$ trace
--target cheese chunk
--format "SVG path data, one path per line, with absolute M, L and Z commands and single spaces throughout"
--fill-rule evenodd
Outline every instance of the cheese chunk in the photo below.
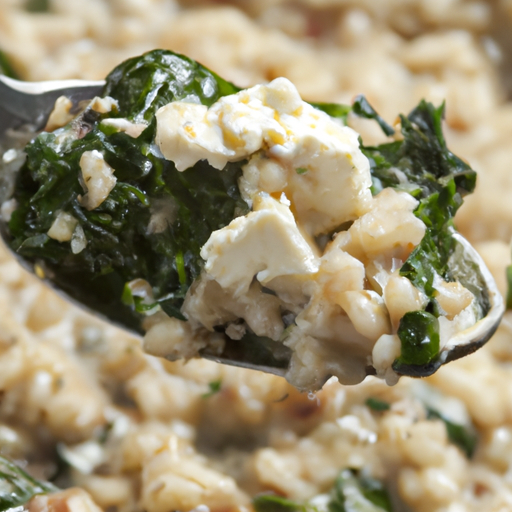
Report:
M 116 184 L 117 180 L 114 174 L 114 169 L 106 163 L 102 154 L 96 150 L 84 152 L 81 157 L 80 162 L 82 173 L 83 186 L 87 193 L 81 199 L 81 204 L 88 210 L 93 210 L 102 204 Z
M 205 269 L 224 288 L 233 290 L 235 297 L 247 292 L 254 276 L 263 284 L 279 276 L 288 275 L 315 274 L 318 270 L 319 260 L 301 234 L 289 209 L 286 205 L 265 194 L 260 194 L 254 204 L 254 211 L 243 217 L 239 217 L 224 228 L 213 232 L 201 251 L 201 255 L 206 262 Z
M 287 173 L 283 190 L 291 201 L 307 232 L 313 235 L 331 230 L 348 221 L 356 219 L 368 210 L 371 200 L 371 180 L 368 161 L 359 149 L 358 134 L 302 100 L 293 84 L 285 78 L 279 78 L 266 85 L 260 85 L 222 98 L 209 108 L 195 103 L 174 102 L 162 107 L 157 113 L 157 128 L 156 141 L 165 158 L 172 160 L 179 171 L 183 171 L 205 158 L 214 168 L 223 169 L 228 162 L 241 160 L 257 153 L 279 164 Z M 263 188 L 257 191 L 274 192 Z M 247 200 L 253 200 L 250 191 Z

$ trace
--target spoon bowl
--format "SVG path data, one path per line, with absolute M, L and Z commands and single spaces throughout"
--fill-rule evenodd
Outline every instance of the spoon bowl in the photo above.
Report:
M 78 80 L 28 83 L 0 76 L 0 149 L 3 155 L 1 165 L 3 173 L 1 179 L 0 202 L 4 203 L 12 194 L 17 169 L 23 161 L 23 145 L 36 133 L 43 128 L 57 98 L 63 95 L 71 99 L 74 105 L 100 94 L 105 82 L 101 81 L 94 82 Z M 454 335 L 445 345 L 434 360 L 424 365 L 402 365 L 394 370 L 399 374 L 417 377 L 425 377 L 432 374 L 442 365 L 473 352 L 483 345 L 497 329 L 504 311 L 503 300 L 490 273 L 479 255 L 463 236 L 453 230 L 452 234 L 461 254 L 474 271 L 474 283 L 488 298 L 489 307 L 484 316 L 471 327 Z M 200 356 L 223 364 L 233 365 L 280 375 L 285 375 L 289 367 L 292 351 L 281 343 L 252 334 L 247 334 L 240 340 L 234 341 L 227 337 L 222 352 L 206 348 L 200 351 Z M 29 260 L 14 252 L 14 256 L 23 267 L 35 274 L 69 300 L 92 313 L 131 332 L 139 335 L 143 333 L 142 322 L 131 315 L 125 315 L 122 309 L 109 309 L 95 303 L 92 299 L 76 293 L 55 269 L 50 268 L 46 262 L 36 257 Z M 2 219 L 0 223 L 0 234 L 9 247 L 10 235 L 6 221 Z M 365 374 L 373 376 L 376 372 L 372 366 L 367 366 Z

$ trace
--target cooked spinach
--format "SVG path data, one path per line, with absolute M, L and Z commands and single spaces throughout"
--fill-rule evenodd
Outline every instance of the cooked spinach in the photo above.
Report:
M 177 172 L 173 163 L 164 159 L 154 145 L 156 122 L 153 113 L 163 104 L 185 98 L 210 105 L 223 95 L 239 90 L 189 59 L 164 51 L 153 51 L 141 57 L 124 62 L 107 77 L 104 93 L 119 101 L 119 111 L 101 115 L 87 110 L 79 120 L 54 133 L 42 133 L 26 147 L 27 159 L 19 174 L 14 197 L 19 205 L 9 224 L 13 248 L 26 259 L 44 260 L 46 273 L 69 295 L 114 320 L 140 331 L 140 313 L 151 306 L 129 295 L 125 284 L 136 278 L 146 279 L 153 288 L 154 302 L 170 315 L 181 318 L 180 308 L 187 290 L 204 266 L 199 253 L 212 231 L 222 228 L 235 217 L 248 212 L 248 206 L 241 198 L 237 183 L 242 164 L 228 164 L 221 173 L 203 160 L 184 172 Z M 108 164 L 115 169 L 116 185 L 106 200 L 96 209 L 89 211 L 80 205 L 79 198 L 83 191 L 80 181 L 81 171 L 79 163 L 82 153 L 99 150 Z M 46 234 L 59 210 L 72 214 L 80 222 L 88 242 L 86 248 L 78 254 L 73 254 L 69 246 L 52 239 Z M 100 122 L 107 116 L 149 121 L 148 126 L 137 139 L 122 132 L 114 132 Z M 148 228 L 151 218 L 166 208 L 172 218 L 161 232 L 151 232 Z M 78 124 L 90 130 L 81 138 L 71 137 L 69 142 L 61 142 Z
M 449 440 L 463 451 L 468 458 L 472 458 L 478 442 L 478 435 L 475 428 L 471 425 L 463 425 L 455 423 L 433 408 L 427 407 L 427 418 L 433 420 L 438 419 L 444 422 Z
M 360 474 L 357 470 L 345 469 L 340 473 L 331 490 L 327 508 L 327 512 L 393 512 L 389 496 L 382 482 Z M 301 503 L 273 494 L 261 494 L 254 497 L 252 503 L 256 512 L 317 512 L 318 508 L 309 502 Z M 325 510 L 321 506 L 319 510 Z
M 365 402 L 366 405 L 371 409 L 378 412 L 383 412 L 389 410 L 391 406 L 388 402 L 379 399 L 374 397 L 369 397 Z
M 329 512 L 392 512 L 392 505 L 388 494 L 382 482 L 378 480 L 362 475 L 357 470 L 346 469 L 340 473 L 331 492 L 331 497 L 328 507 Z
M 21 506 L 28 502 L 34 495 L 58 491 L 56 487 L 48 482 L 42 482 L 32 477 L 22 469 L 11 461 L 4 457 L 0 456 L 0 511 L 6 511 L 13 508 Z
M 26 147 L 27 159 L 18 176 L 14 197 L 18 206 L 10 220 L 11 246 L 24 258 L 38 264 L 50 278 L 71 297 L 127 327 L 141 332 L 140 322 L 144 314 L 158 306 L 168 314 L 183 319 L 180 309 L 187 291 L 204 267 L 199 250 L 214 230 L 224 227 L 234 218 L 249 212 L 237 186 L 244 162 L 230 163 L 221 173 L 203 160 L 184 172 L 178 172 L 173 163 L 163 158 L 154 142 L 156 128 L 155 111 L 169 102 L 185 99 L 210 106 L 222 96 L 235 93 L 240 89 L 192 60 L 169 51 L 156 50 L 123 62 L 108 75 L 103 94 L 118 101 L 118 108 L 107 114 L 99 114 L 89 109 L 67 126 L 53 133 L 42 133 Z M 462 202 L 462 196 L 472 191 L 475 184 L 475 173 L 466 164 L 447 149 L 441 128 L 444 106 L 436 108 L 423 100 L 409 115 L 400 117 L 402 139 L 375 146 L 361 146 L 370 162 L 374 195 L 387 186 L 407 191 L 420 201 L 414 213 L 428 226 L 425 236 L 399 271 L 427 295 L 429 301 L 420 324 L 425 333 L 435 333 L 435 319 L 440 313 L 435 296 L 434 281 L 437 274 L 447 280 L 455 280 L 452 262 L 456 247 L 452 238 L 453 216 Z M 96 209 L 88 211 L 79 204 L 82 193 L 80 159 L 83 152 L 98 150 L 114 170 L 117 182 L 107 199 Z M 83 229 L 88 245 L 75 255 L 69 245 L 52 239 L 46 234 L 59 210 L 73 215 Z M 404 361 L 420 365 L 435 358 L 438 350 L 435 340 L 426 348 L 418 339 L 420 326 L 415 330 L 406 322 L 399 331 Z M 362 96 L 358 96 L 352 106 L 316 103 L 312 105 L 334 117 L 345 119 L 349 113 L 375 120 L 387 136 L 395 132 Z M 147 123 L 147 127 L 137 139 L 102 123 L 104 117 L 116 117 Z M 146 279 L 152 288 L 152 298 L 133 295 L 129 282 L 137 278 Z M 151 219 L 167 207 L 169 220 L 162 230 L 149 229 Z M 488 300 L 476 282 L 475 290 L 484 315 L 489 306 Z M 474 273 L 460 257 L 461 275 Z
M 440 338 L 439 333 L 439 323 L 436 317 L 430 313 L 421 310 L 408 312 L 403 316 L 400 322 L 397 333 L 401 341 L 401 355 L 394 364 L 394 368 L 398 367 L 402 364 L 413 365 L 425 365 L 434 359 L 437 355 L 439 351 Z
M 427 229 L 424 237 L 400 269 L 400 274 L 406 277 L 419 289 L 424 292 L 429 300 L 425 310 L 434 317 L 441 315 L 434 286 L 435 277 L 439 276 L 448 281 L 463 280 L 475 295 L 478 308 L 482 316 L 486 314 L 491 306 L 484 286 L 472 285 L 474 278 L 480 274 L 463 256 L 452 235 L 454 227 L 453 219 L 462 202 L 463 196 L 473 191 L 476 183 L 476 173 L 464 162 L 448 149 L 442 131 L 442 121 L 444 114 L 444 104 L 437 108 L 422 100 L 419 105 L 407 116 L 400 115 L 402 139 L 372 147 L 362 146 L 363 150 L 370 162 L 373 184 L 372 189 L 375 194 L 387 186 L 408 192 L 420 202 L 413 213 L 425 223 Z M 409 365 L 422 366 L 435 359 L 439 348 L 434 319 L 418 314 L 416 320 L 421 320 L 418 329 L 413 329 L 410 321 L 404 319 L 398 332 L 402 346 L 402 355 L 394 364 L 395 370 L 408 361 Z M 420 343 L 421 330 L 434 335 L 430 343 Z M 389 133 L 381 124 L 384 133 Z M 454 254 L 459 255 L 455 261 Z

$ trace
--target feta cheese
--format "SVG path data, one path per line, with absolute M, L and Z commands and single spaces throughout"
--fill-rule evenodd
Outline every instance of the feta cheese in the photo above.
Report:
M 80 159 L 80 167 L 82 171 L 83 188 L 87 192 L 84 196 L 80 198 L 80 203 L 88 210 L 93 210 L 102 204 L 116 184 L 117 180 L 114 174 L 114 169 L 106 163 L 102 154 L 96 150 L 84 152 Z
M 266 85 L 260 85 L 222 98 L 209 108 L 194 103 L 174 102 L 162 107 L 157 113 L 157 128 L 156 141 L 165 158 L 172 160 L 179 171 L 183 171 L 205 158 L 214 167 L 220 170 L 229 162 L 241 160 L 261 151 L 264 158 L 286 170 L 286 176 L 270 176 L 277 167 L 262 166 L 261 190 L 269 193 L 276 192 L 276 181 L 287 185 L 284 190 L 297 211 L 297 217 L 308 233 L 315 235 L 333 229 L 346 222 L 357 218 L 368 210 L 371 200 L 369 163 L 359 149 L 358 134 L 302 100 L 293 84 L 284 78 L 279 78 Z M 258 189 L 247 190 L 248 196 L 258 193 Z M 244 170 L 246 183 L 250 181 Z
M 149 126 L 145 123 L 134 123 L 126 119 L 122 118 L 108 118 L 101 121 L 101 124 L 112 127 L 119 131 L 123 132 L 133 138 L 138 138 L 142 132 Z
M 266 283 L 279 276 L 288 275 L 315 274 L 318 270 L 318 259 L 309 245 L 301 234 L 293 216 L 288 207 L 264 193 L 255 198 L 253 211 L 245 216 L 237 218 L 224 228 L 213 232 L 201 251 L 201 255 L 205 262 L 205 271 L 217 280 L 223 288 L 232 289 L 235 296 L 239 296 L 247 292 L 255 275 L 260 283 Z
M 286 79 L 279 78 L 266 85 L 260 85 L 220 99 L 210 107 L 187 101 L 173 102 L 157 111 L 156 143 L 164 157 L 172 161 L 178 171 L 182 172 L 204 159 L 221 173 L 228 162 L 247 160 L 243 167 L 238 189 L 252 211 L 211 234 L 199 253 L 205 262 L 202 274 L 188 290 L 182 309 L 191 329 L 190 347 L 222 325 L 226 335 L 238 341 L 248 331 L 281 342 L 293 351 L 286 378 L 299 389 L 320 389 L 328 376 L 335 375 L 343 384 L 354 384 L 364 380 L 369 364 L 390 385 L 399 379 L 391 366 L 402 350 L 397 330 L 404 313 L 424 308 L 426 297 L 408 280 L 397 272 L 425 234 L 426 225 L 413 214 L 419 202 L 407 193 L 386 188 L 373 198 L 370 190 L 371 179 L 368 161 L 359 148 L 358 133 L 301 100 L 296 88 Z M 441 345 L 474 317 L 471 307 L 472 295 L 463 286 L 437 281 L 438 303 L 448 314 L 440 319 Z M 153 346 L 155 339 L 173 335 L 171 357 L 192 355 L 181 334 L 176 336 L 175 321 L 167 327 L 151 328 L 146 344 Z M 175 219 L 171 204 L 165 215 L 153 212 L 147 232 L 159 232 Z M 331 241 L 329 233 L 340 230 Z
M 59 211 L 48 232 L 47 233 L 49 237 L 56 240 L 60 242 L 64 242 L 72 240 L 73 233 L 78 223 L 78 220 L 70 214 L 62 211 Z

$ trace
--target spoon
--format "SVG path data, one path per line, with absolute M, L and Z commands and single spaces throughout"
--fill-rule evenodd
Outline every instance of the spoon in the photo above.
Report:
M 63 95 L 71 99 L 74 105 L 100 94 L 105 82 L 73 80 L 26 83 L 0 75 L 0 154 L 3 154 L 4 168 L 9 169 L 9 151 L 15 146 L 22 147 L 32 135 L 43 128 L 57 98 Z M 469 354 L 481 347 L 496 331 L 504 311 L 503 300 L 490 273 L 479 255 L 466 239 L 454 230 L 453 238 L 464 259 L 475 270 L 473 284 L 483 288 L 488 295 L 490 307 L 484 317 L 471 327 L 454 335 L 441 350 L 436 359 L 427 364 L 411 366 L 401 365 L 398 374 L 416 377 L 425 377 L 435 372 L 441 365 Z M 258 370 L 284 376 L 290 363 L 291 351 L 283 344 L 249 333 L 240 340 L 234 341 L 227 337 L 224 349 L 220 355 L 204 348 L 200 353 L 201 357 L 225 364 Z M 42 277 L 41 266 L 14 254 L 22 266 L 38 276 L 68 299 L 96 315 L 129 331 L 140 335 L 143 331 L 141 324 L 134 323 L 133 316 L 126 320 L 122 314 L 108 312 L 66 288 L 65 284 L 55 273 L 47 272 Z M 15 166 L 11 166 L 7 176 L 2 176 L 0 184 L 0 205 L 11 196 L 14 185 Z M 5 221 L 0 220 L 0 234 L 9 247 L 10 235 Z M 376 374 L 374 368 L 369 366 L 365 369 L 368 375 Z M 29 136 L 20 139 L 19 133 L 25 132 Z M 457 278 L 457 268 L 452 268 L 453 273 Z

